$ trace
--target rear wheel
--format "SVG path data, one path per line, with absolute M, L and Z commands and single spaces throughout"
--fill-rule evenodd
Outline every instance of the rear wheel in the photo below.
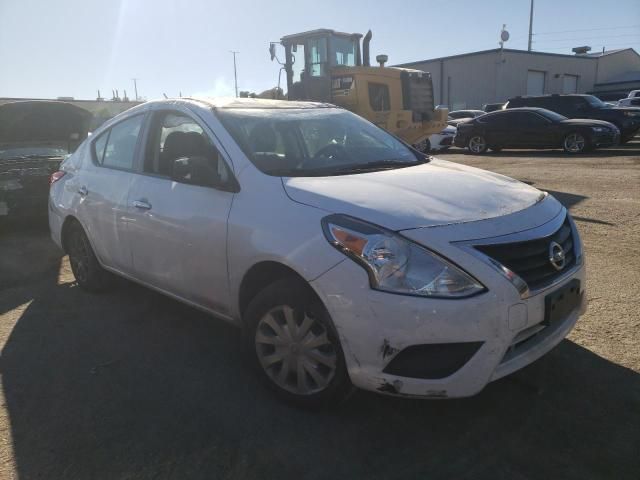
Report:
M 590 146 L 588 141 L 582 133 L 578 132 L 569 132 L 565 137 L 563 141 L 563 148 L 565 152 L 572 154 L 576 154 L 584 152 L 588 150 Z
M 338 402 L 346 397 L 352 390 L 339 340 L 327 311 L 311 290 L 298 279 L 288 278 L 277 282 L 267 287 L 252 300 L 247 308 L 245 318 L 248 328 L 248 348 L 254 364 L 264 382 L 282 398 L 298 405 L 309 407 L 318 407 Z
M 101 267 L 95 255 L 88 239 L 82 227 L 79 223 L 74 223 L 70 228 L 65 241 L 72 271 L 79 286 L 85 290 L 92 292 L 97 292 L 105 290 L 110 285 L 110 274 Z
M 486 140 L 483 136 L 477 135 L 470 138 L 468 144 L 468 148 L 470 152 L 477 154 L 485 153 L 488 147 Z

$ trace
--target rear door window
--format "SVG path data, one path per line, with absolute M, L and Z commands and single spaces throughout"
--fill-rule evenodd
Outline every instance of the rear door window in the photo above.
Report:
M 129 170 L 133 169 L 135 155 L 136 149 L 144 118 L 144 115 L 137 115 L 128 119 L 118 123 L 102 134 L 94 143 L 94 149 L 95 159 L 98 164 L 105 167 Z

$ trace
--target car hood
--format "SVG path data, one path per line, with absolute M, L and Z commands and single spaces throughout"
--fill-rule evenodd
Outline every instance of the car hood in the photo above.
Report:
M 616 106 L 608 108 L 609 110 L 613 110 L 617 111 L 626 112 L 632 111 L 638 113 L 640 113 L 640 108 L 638 107 L 619 107 Z
M 0 105 L 0 142 L 5 148 L 11 145 L 20 146 L 39 145 L 45 143 L 77 144 L 86 138 L 92 115 L 89 111 L 69 103 L 58 101 L 17 101 Z
M 434 159 L 428 163 L 413 167 L 350 175 L 325 177 L 294 177 L 282 178 L 286 193 L 293 201 L 319 208 L 331 213 L 347 214 L 397 231 L 411 228 L 428 227 L 489 219 L 520 211 L 540 201 L 545 196 L 542 192 L 521 182 L 498 174 L 441 160 Z
M 614 126 L 612 123 L 605 121 L 601 120 L 589 119 L 567 119 L 559 122 L 564 125 L 569 125 L 569 126 L 573 125 L 578 126 L 602 126 L 610 128 Z

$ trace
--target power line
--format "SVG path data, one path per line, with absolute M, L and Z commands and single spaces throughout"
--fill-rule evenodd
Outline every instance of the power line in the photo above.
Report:
M 542 35 L 562 33 L 570 33 L 586 31 L 590 31 L 611 30 L 615 29 L 636 28 L 640 28 L 640 24 L 638 25 L 621 26 L 617 26 L 598 28 L 581 29 L 573 30 L 558 31 L 550 32 L 541 32 L 533 33 L 533 35 Z

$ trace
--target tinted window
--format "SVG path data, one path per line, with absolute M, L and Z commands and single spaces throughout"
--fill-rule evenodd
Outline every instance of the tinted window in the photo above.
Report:
M 96 161 L 101 165 L 108 167 L 123 169 L 132 169 L 134 160 L 135 151 L 144 116 L 145 115 L 137 115 L 115 125 L 97 139 L 94 144 L 94 150 L 96 157 Z
M 154 116 L 146 150 L 144 168 L 144 172 L 159 175 L 166 176 L 180 182 L 203 186 L 217 186 L 228 182 L 230 174 L 219 153 L 200 125 L 191 118 L 181 113 L 173 112 L 158 112 Z
M 527 113 L 523 112 L 510 112 L 502 115 L 500 120 L 505 124 L 511 127 L 524 127 L 528 125 L 529 118 Z
M 386 111 L 390 110 L 390 102 L 389 89 L 388 85 L 368 82 L 368 87 L 369 99 L 371 108 L 375 111 Z
M 269 175 L 280 176 L 305 176 L 347 174 L 349 169 L 364 168 L 373 163 L 384 162 L 384 168 L 402 167 L 422 161 L 407 146 L 388 133 L 354 114 L 340 109 L 322 108 L 318 109 L 219 109 L 217 114 L 229 132 L 258 169 Z
M 568 118 L 564 116 L 553 111 L 546 109 L 542 109 L 537 112 L 537 113 L 550 120 L 554 122 L 562 121 L 567 119 Z
M 492 125 L 499 125 L 504 124 L 506 120 L 505 113 L 498 113 L 486 114 L 480 117 L 476 121 L 480 123 Z

